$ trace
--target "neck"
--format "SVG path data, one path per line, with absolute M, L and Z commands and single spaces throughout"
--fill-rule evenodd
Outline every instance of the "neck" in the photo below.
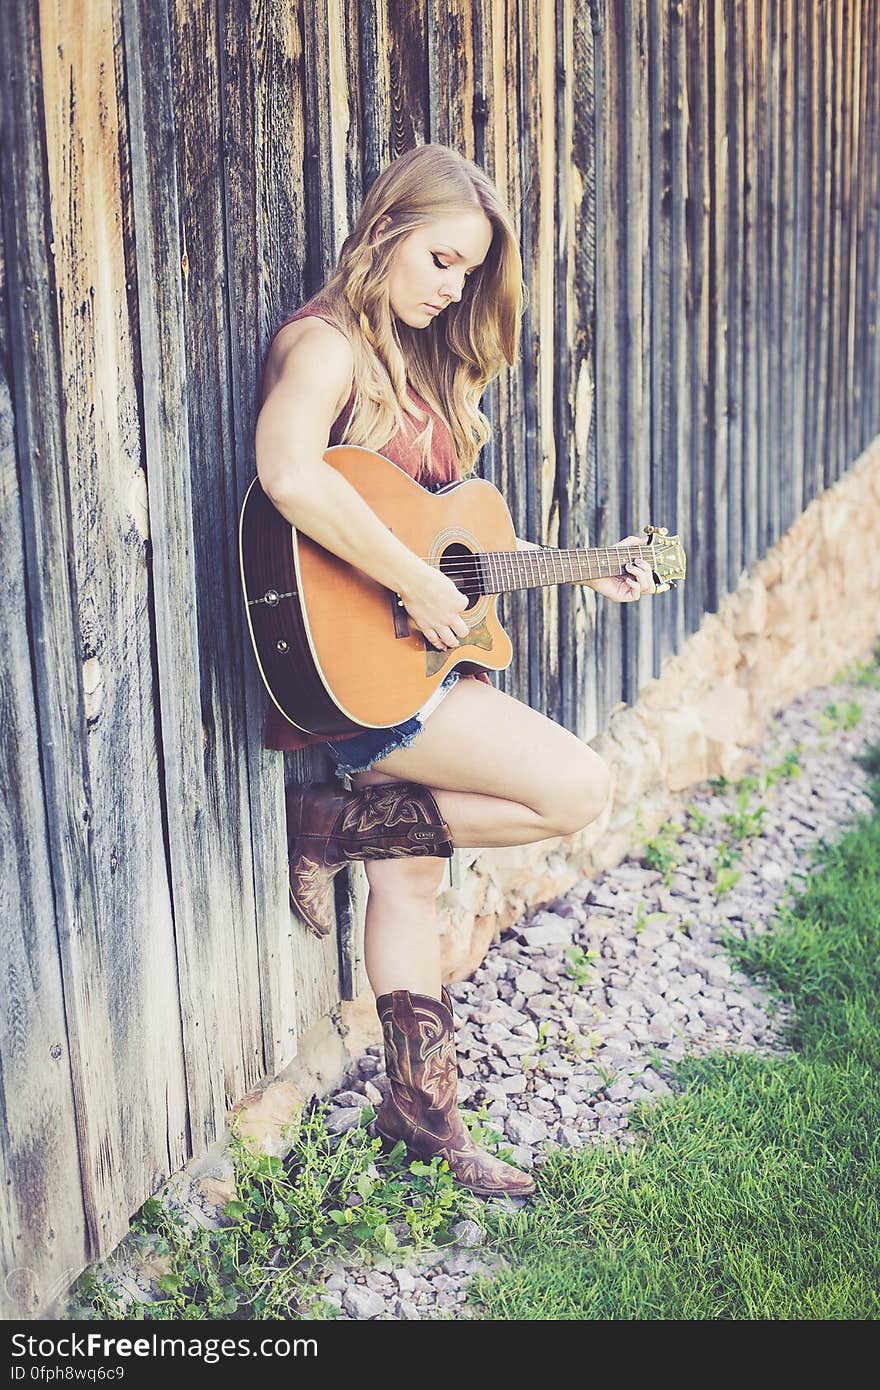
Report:
M 621 574 L 626 564 L 636 560 L 652 561 L 651 546 L 645 543 L 580 549 L 553 549 L 482 552 L 478 557 L 483 577 L 481 586 L 483 593 L 496 593 L 568 583 L 578 583 Z

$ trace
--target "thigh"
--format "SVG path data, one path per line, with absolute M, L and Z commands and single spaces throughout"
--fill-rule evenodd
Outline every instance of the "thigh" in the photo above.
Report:
M 513 800 L 542 811 L 585 783 L 606 784 L 608 774 L 602 759 L 575 735 L 531 707 L 488 684 L 474 680 L 461 680 L 450 690 L 410 747 L 395 749 L 366 773 L 354 775 L 360 785 L 386 778 L 417 781 L 434 789 L 482 793 Z

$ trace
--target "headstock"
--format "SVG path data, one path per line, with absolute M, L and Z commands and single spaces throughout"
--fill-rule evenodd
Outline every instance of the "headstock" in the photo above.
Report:
M 669 536 L 667 527 L 644 526 L 651 552 L 650 561 L 658 591 L 676 587 L 686 576 L 686 560 L 683 546 L 678 536 Z

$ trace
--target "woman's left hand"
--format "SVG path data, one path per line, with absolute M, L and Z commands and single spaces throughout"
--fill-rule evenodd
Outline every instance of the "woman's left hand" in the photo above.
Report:
M 614 601 L 621 602 L 629 602 L 639 599 L 643 593 L 652 593 L 656 591 L 653 573 L 649 564 L 642 560 L 635 560 L 625 564 L 623 572 L 617 575 L 590 581 L 590 586 L 597 592 Z M 643 537 L 628 536 L 616 544 L 620 546 L 641 546 L 645 543 Z

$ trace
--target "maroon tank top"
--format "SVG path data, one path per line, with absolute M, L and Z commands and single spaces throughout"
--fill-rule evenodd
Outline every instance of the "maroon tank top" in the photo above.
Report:
M 408 385 L 407 390 L 415 402 L 434 418 L 430 477 L 419 481 L 431 484 L 457 480 L 461 475 L 451 433 L 445 421 Z M 269 699 L 264 738 L 264 747 L 278 751 L 291 751 L 326 742 L 325 736 L 305 734 L 294 728 L 283 716 L 273 702 Z M 417 478 L 422 464 L 420 445 L 413 443 L 418 430 L 412 430 L 408 436 L 399 430 L 382 446 L 381 453 L 412 477 Z M 265 370 L 271 344 L 279 331 L 288 323 L 304 317 L 316 317 L 331 322 L 321 310 L 320 300 L 312 300 L 279 323 L 267 348 L 260 379 L 258 400 L 262 405 Z M 341 443 L 341 437 L 354 405 L 355 388 L 353 383 L 346 405 L 333 422 L 328 439 L 328 448 Z M 463 677 L 468 676 L 492 684 L 487 672 L 467 672 L 458 668 Z M 334 743 L 359 735 L 350 734 L 333 737 Z

